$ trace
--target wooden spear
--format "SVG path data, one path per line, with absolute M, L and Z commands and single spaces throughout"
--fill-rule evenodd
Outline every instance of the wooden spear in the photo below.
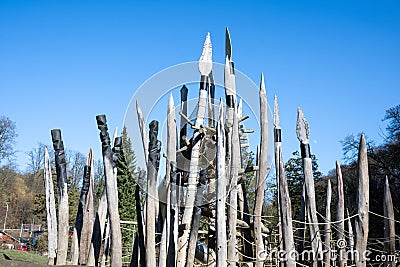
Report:
M 159 167 L 161 143 L 157 138 L 158 134 L 158 121 L 153 120 L 149 125 L 149 155 L 147 165 L 147 184 L 146 207 L 146 263 L 148 267 L 152 267 L 156 266 L 156 253 L 155 249 L 156 245 L 155 240 L 155 232 L 156 234 L 155 222 L 156 218 L 155 207 L 158 197 L 157 186 L 157 175 Z
M 189 167 L 189 171 L 188 184 L 186 198 L 182 220 L 182 225 L 185 226 L 182 234 L 178 239 L 178 249 L 177 262 L 178 266 L 185 266 L 185 262 L 187 253 L 188 241 L 192 218 L 196 192 L 197 179 L 199 166 L 199 161 L 201 141 L 203 134 L 200 126 L 204 123 L 205 111 L 207 103 L 207 78 L 212 69 L 212 47 L 209 33 L 208 32 L 203 48 L 203 52 L 199 61 L 199 70 L 201 74 L 201 80 L 200 84 L 198 108 L 197 112 L 196 121 L 194 128 L 195 129 L 192 140 L 193 144 L 191 154 L 191 159 Z
M 203 205 L 203 201 L 204 195 L 203 196 L 205 185 L 206 187 L 206 181 L 207 169 L 205 169 L 200 171 L 200 175 L 199 182 L 197 186 L 198 188 L 196 193 L 196 197 L 194 210 L 192 222 L 192 226 L 189 238 L 188 245 L 188 250 L 186 263 L 186 267 L 190 267 L 194 265 L 195 254 L 196 250 L 196 245 L 198 234 L 200 224 L 201 212 L 201 206 Z
M 394 211 L 392 199 L 390 189 L 388 178 L 387 175 L 385 179 L 384 196 L 384 218 L 385 216 L 384 222 L 385 246 L 387 253 L 388 257 L 390 255 L 395 255 L 395 228 Z M 387 266 L 394 267 L 396 266 L 396 260 L 392 258 L 386 262 Z
M 94 219 L 94 200 L 93 202 L 94 196 L 94 162 L 93 151 L 91 148 L 88 153 L 87 164 L 84 168 L 88 170 L 89 174 L 88 173 L 89 178 L 86 182 L 88 187 L 87 192 L 85 192 L 86 196 L 86 200 L 81 203 L 86 205 L 83 206 L 83 217 L 82 228 L 80 238 L 80 251 L 79 260 L 80 264 L 87 265 L 88 257 L 92 235 Z
M 364 256 L 367 248 L 368 231 L 369 219 L 369 186 L 368 163 L 367 152 L 365 138 L 364 134 L 362 134 L 360 139 L 358 159 L 358 169 L 357 173 L 358 181 L 358 216 L 356 217 L 355 224 L 356 240 L 355 244 L 357 253 L 360 255 L 356 260 L 356 266 L 359 267 L 366 266 L 366 260 Z
M 284 250 L 287 258 L 286 267 L 292 267 L 296 266 L 296 260 L 293 256 L 295 249 L 293 234 L 292 213 L 291 203 L 284 164 L 282 157 L 282 142 L 280 122 L 279 113 L 279 109 L 277 97 L 275 95 L 274 102 L 274 135 L 275 155 L 276 169 L 278 192 L 277 191 L 279 205 L 278 209 L 279 223 L 280 221 L 279 233 L 280 247 L 283 251 Z M 284 265 L 283 260 L 280 264 Z
M 298 107 L 298 113 L 296 131 L 298 139 L 300 142 L 301 153 L 302 159 L 305 188 L 306 198 L 305 196 L 306 204 L 306 214 L 309 213 L 309 218 L 308 218 L 310 234 L 312 249 L 314 253 L 313 266 L 318 266 L 318 260 L 322 254 L 322 245 L 318 223 L 316 208 L 314 181 L 312 169 L 312 164 L 310 148 L 309 143 L 309 126 L 307 121 L 304 116 L 302 110 Z
M 56 265 L 66 265 L 67 252 L 68 248 L 69 218 L 68 191 L 67 179 L 66 162 L 64 150 L 64 146 L 61 135 L 61 131 L 59 129 L 55 129 L 50 131 L 52 136 L 53 147 L 55 151 L 55 157 L 57 177 L 58 197 L 58 237 L 57 254 Z
M 280 188 L 279 184 L 280 176 L 280 161 L 282 160 L 280 156 L 279 157 L 279 152 L 280 154 L 282 149 L 281 136 L 281 132 L 279 112 L 279 107 L 277 97 L 275 94 L 274 101 L 274 143 L 275 159 L 275 163 L 277 191 L 277 203 L 278 225 L 278 234 L 279 246 L 280 250 L 283 250 L 284 246 L 283 242 L 282 221 L 281 223 L 282 216 L 281 211 L 282 213 L 282 208 L 280 204 Z M 281 267 L 284 263 L 280 263 Z
M 167 148 L 166 171 L 166 177 L 163 183 L 163 189 L 165 196 L 165 217 L 163 225 L 159 256 L 159 267 L 165 267 L 167 263 L 167 254 L 169 241 L 170 225 L 170 210 L 171 208 L 170 203 L 171 181 L 170 177 L 171 173 L 170 166 L 170 162 L 176 162 L 176 150 L 177 146 L 176 137 L 176 127 L 175 110 L 173 97 L 171 92 L 169 99 L 167 113 Z
M 336 219 L 338 223 L 337 224 L 336 228 L 337 236 L 337 240 L 345 240 L 344 229 L 345 223 L 344 219 L 345 217 L 344 210 L 345 212 L 344 203 L 344 191 L 342 174 L 340 165 L 338 161 L 336 161 L 336 169 L 337 191 L 337 210 Z M 342 267 L 346 266 L 346 261 L 345 248 L 342 246 L 338 246 L 338 267 Z M 343 242 L 345 241 L 340 241 Z
M 49 155 L 47 147 L 45 147 L 44 170 L 45 191 L 46 199 L 47 222 L 48 240 L 48 265 L 54 265 L 55 263 L 57 247 L 57 218 L 55 206 L 54 185 L 53 186 L 52 172 L 51 168 Z
M 216 232 L 216 267 L 223 267 L 227 266 L 227 251 L 226 242 L 227 244 L 226 229 L 225 211 L 226 201 L 226 178 L 225 155 L 225 131 L 223 119 L 223 108 L 222 101 L 220 100 L 218 121 L 217 126 L 217 139 L 216 162 L 217 166 L 216 173 L 217 180 L 216 189 Z
M 106 194 L 107 198 L 109 219 L 111 235 L 111 243 L 110 250 L 111 254 L 110 261 L 112 266 L 122 266 L 122 239 L 120 225 L 120 220 L 118 208 L 118 193 L 116 185 L 115 163 L 113 159 L 114 154 L 110 146 L 110 139 L 108 131 L 107 123 L 105 114 L 96 116 L 98 128 L 100 131 L 100 138 L 102 145 L 103 162 L 104 168 L 106 188 Z M 118 147 L 116 143 L 113 148 Z
M 326 198 L 325 217 L 326 221 L 325 228 L 325 238 L 324 242 L 325 246 L 324 251 L 324 258 L 325 266 L 331 266 L 331 201 L 332 193 L 331 182 L 328 178 L 328 182 L 326 194 Z
M 261 267 L 264 265 L 263 261 L 258 258 L 260 257 L 265 250 L 262 235 L 262 223 L 261 219 L 263 202 L 264 196 L 264 187 L 268 169 L 268 164 L 267 160 L 268 152 L 268 123 L 267 108 L 266 93 L 264 80 L 264 76 L 262 73 L 261 77 L 259 97 L 260 99 L 260 125 L 261 131 L 260 144 L 260 148 L 258 160 L 259 171 L 257 172 L 256 195 L 254 210 L 254 235 L 256 251 L 256 266 Z

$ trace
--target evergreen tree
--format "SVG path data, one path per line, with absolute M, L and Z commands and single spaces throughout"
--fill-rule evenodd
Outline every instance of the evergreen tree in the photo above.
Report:
M 135 154 L 132 148 L 132 144 L 127 132 L 126 127 L 124 127 L 122 133 L 122 146 L 117 165 L 117 177 L 119 204 L 119 209 L 120 219 L 124 221 L 136 221 L 136 213 L 134 196 L 136 183 L 137 179 L 136 160 Z M 133 237 L 134 225 L 128 224 L 121 227 L 123 247 L 123 253 L 127 254 L 133 243 Z

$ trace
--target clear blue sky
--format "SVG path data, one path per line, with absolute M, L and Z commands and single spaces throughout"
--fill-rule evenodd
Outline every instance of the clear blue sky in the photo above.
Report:
M 281 122 L 284 133 L 284 160 L 299 146 L 295 133 L 296 109 L 301 106 L 311 127 L 311 151 L 318 157 L 321 169 L 325 173 L 334 167 L 334 161 L 342 158 L 340 140 L 350 133 L 365 132 L 370 139 L 380 142 L 379 131 L 386 126 L 381 121 L 387 109 L 400 103 L 400 1 L 271 1 L 249 2 L 229 1 L 225 2 L 203 1 L 197 3 L 166 1 L 34 1 L 0 0 L 0 113 L 16 122 L 19 136 L 16 145 L 19 168 L 25 170 L 26 153 L 40 142 L 51 144 L 50 129 L 61 128 L 66 147 L 85 153 L 92 146 L 99 157 L 100 144 L 94 116 L 103 113 L 107 115 L 110 128 L 121 127 L 129 100 L 139 86 L 153 74 L 167 67 L 184 62 L 198 60 L 206 32 L 211 32 L 215 61 L 224 63 L 224 35 L 226 25 L 231 31 L 234 65 L 257 83 L 262 70 L 265 74 L 268 101 L 272 106 L 274 94 L 278 95 L 281 109 Z

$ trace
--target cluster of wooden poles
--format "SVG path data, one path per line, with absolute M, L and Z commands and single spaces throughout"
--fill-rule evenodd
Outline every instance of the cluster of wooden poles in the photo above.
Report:
M 130 266 L 192 266 L 196 265 L 219 266 L 266 266 L 265 254 L 271 249 L 267 240 L 272 230 L 264 225 L 263 207 L 265 183 L 270 167 L 268 159 L 268 122 L 266 93 L 263 75 L 261 79 L 259 94 L 260 116 L 260 142 L 256 155 L 256 166 L 244 166 L 242 162 L 242 148 L 246 146 L 247 134 L 253 132 L 242 127 L 243 122 L 248 116 L 242 114 L 242 102 L 237 103 L 235 75 L 229 32 L 226 30 L 225 97 L 225 106 L 220 98 L 218 112 L 214 106 L 215 87 L 212 71 L 212 48 L 210 38 L 207 34 L 199 64 L 201 78 L 196 117 L 193 122 L 187 115 L 187 100 L 188 90 L 184 85 L 181 90 L 180 131 L 177 131 L 175 108 L 173 97 L 169 97 L 167 119 L 166 172 L 161 184 L 157 183 L 160 160 L 161 143 L 158 139 L 158 121 L 152 121 L 147 132 L 145 120 L 138 102 L 136 103 L 138 120 L 147 168 L 139 173 L 134 199 L 136 207 L 138 229 L 135 238 Z M 270 266 L 347 266 L 351 264 L 366 266 L 366 261 L 362 256 L 351 263 L 346 257 L 346 247 L 354 248 L 361 256 L 367 249 L 369 205 L 369 183 L 367 153 L 364 135 L 360 141 L 358 164 L 358 212 L 355 216 L 355 240 L 347 240 L 349 246 L 340 246 L 336 260 L 331 258 L 331 248 L 334 243 L 332 227 L 336 232 L 336 241 L 345 239 L 345 218 L 345 207 L 342 176 L 339 163 L 336 163 L 337 191 L 337 217 L 335 222 L 331 221 L 331 184 L 328 180 L 325 224 L 318 223 L 309 139 L 309 126 L 302 111 L 298 109 L 297 131 L 303 164 L 304 180 L 300 226 L 295 239 L 291 204 L 282 156 L 282 143 L 278 104 L 275 97 L 274 106 L 274 144 L 279 217 L 278 230 L 279 241 L 277 248 L 286 255 L 300 254 L 310 248 L 316 255 L 306 262 L 290 256 L 282 260 L 269 261 Z M 121 146 L 121 140 L 115 133 L 112 146 L 108 132 L 105 115 L 96 117 L 101 139 L 106 183 L 97 212 L 93 211 L 93 156 L 90 150 L 84 176 L 71 251 L 72 264 L 99 266 L 105 257 L 104 248 L 109 248 L 111 266 L 122 266 L 122 248 L 116 177 L 116 162 Z M 66 264 L 68 245 L 68 202 L 65 155 L 60 130 L 53 130 L 52 135 L 56 161 L 58 196 L 58 235 L 53 185 L 48 154 L 46 149 L 45 176 L 49 239 L 49 263 Z M 385 197 L 385 220 L 386 238 L 390 240 L 387 252 L 394 254 L 394 218 L 389 186 L 386 180 Z M 255 196 L 254 211 L 250 213 L 247 197 L 248 189 L 244 182 L 246 172 L 255 172 Z M 204 151 L 214 146 L 215 156 L 206 166 L 202 162 Z M 193 129 L 192 138 L 187 137 L 188 127 Z M 320 225 L 324 225 L 325 235 L 322 239 Z M 306 239 L 310 240 L 311 248 L 304 244 Z M 110 241 L 102 239 L 110 233 Z M 352 231 L 350 222 L 348 230 Z

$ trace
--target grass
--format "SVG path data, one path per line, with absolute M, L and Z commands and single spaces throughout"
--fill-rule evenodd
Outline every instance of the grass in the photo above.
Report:
M 8 258 L 12 260 L 29 262 L 39 264 L 47 264 L 47 257 L 43 256 L 42 256 L 28 252 L 21 251 L 15 250 L 0 250 L 0 259 L 4 259 Z

